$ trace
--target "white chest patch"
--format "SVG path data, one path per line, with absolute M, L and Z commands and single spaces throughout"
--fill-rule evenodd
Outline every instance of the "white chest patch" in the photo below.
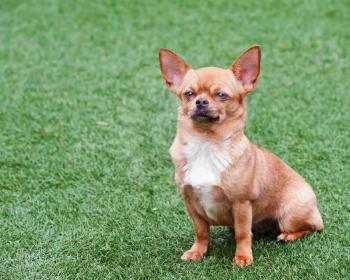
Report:
M 187 142 L 185 153 L 187 163 L 184 168 L 185 172 L 185 184 L 191 185 L 207 215 L 211 219 L 216 220 L 215 202 L 211 194 L 213 186 L 220 186 L 222 172 L 230 165 L 231 161 L 227 147 L 220 147 L 199 137 L 192 136 L 187 139 Z

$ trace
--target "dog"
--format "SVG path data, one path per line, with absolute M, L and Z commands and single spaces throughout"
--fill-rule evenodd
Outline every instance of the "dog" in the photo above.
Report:
M 160 70 L 169 90 L 177 95 L 180 100 L 176 135 L 169 151 L 175 168 L 175 180 L 193 224 L 196 237 L 193 246 L 180 257 L 185 261 L 202 259 L 207 251 L 209 242 L 211 225 L 224 225 L 234 229 L 236 247 L 234 261 L 239 267 L 253 264 L 252 245 L 252 230 L 254 225 L 261 225 L 268 221 L 274 222 L 278 227 L 277 241 L 294 241 L 314 231 L 321 231 L 324 226 L 317 204 L 315 193 L 302 177 L 273 153 L 250 142 L 244 134 L 246 111 L 245 96 L 255 89 L 260 71 L 260 61 L 261 53 L 260 46 L 253 46 L 244 52 L 228 69 L 209 67 L 195 69 L 169 49 L 161 48 L 159 52 Z

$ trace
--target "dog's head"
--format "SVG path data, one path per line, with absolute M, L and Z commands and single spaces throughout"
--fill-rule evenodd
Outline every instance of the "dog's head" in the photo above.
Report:
M 194 69 L 181 58 L 169 49 L 160 49 L 159 54 L 161 72 L 164 79 L 169 90 L 177 95 L 181 101 L 180 109 L 182 113 L 188 120 L 197 124 L 207 126 L 213 124 L 218 124 L 230 119 L 235 119 L 239 115 L 244 113 L 244 105 L 243 100 L 246 94 L 255 88 L 260 70 L 260 46 L 253 46 L 244 52 L 228 69 L 224 69 L 215 67 L 209 67 Z

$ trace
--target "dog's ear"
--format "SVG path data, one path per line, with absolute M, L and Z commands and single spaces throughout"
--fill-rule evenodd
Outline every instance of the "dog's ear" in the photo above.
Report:
M 181 58 L 169 49 L 161 48 L 159 51 L 159 55 L 160 67 L 162 75 L 166 82 L 168 89 L 172 92 L 176 92 L 178 88 L 181 84 L 185 75 L 190 68 L 192 67 Z
M 236 78 L 240 81 L 244 89 L 243 95 L 251 91 L 255 88 L 260 71 L 260 59 L 261 55 L 260 46 L 253 46 L 247 50 L 232 64 L 230 68 L 234 74 Z

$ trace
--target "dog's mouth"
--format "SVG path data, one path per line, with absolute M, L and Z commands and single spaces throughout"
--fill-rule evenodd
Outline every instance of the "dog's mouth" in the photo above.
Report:
M 219 121 L 219 116 L 214 116 L 210 111 L 206 110 L 197 110 L 191 115 L 191 119 L 196 122 L 205 123 L 207 123 Z

